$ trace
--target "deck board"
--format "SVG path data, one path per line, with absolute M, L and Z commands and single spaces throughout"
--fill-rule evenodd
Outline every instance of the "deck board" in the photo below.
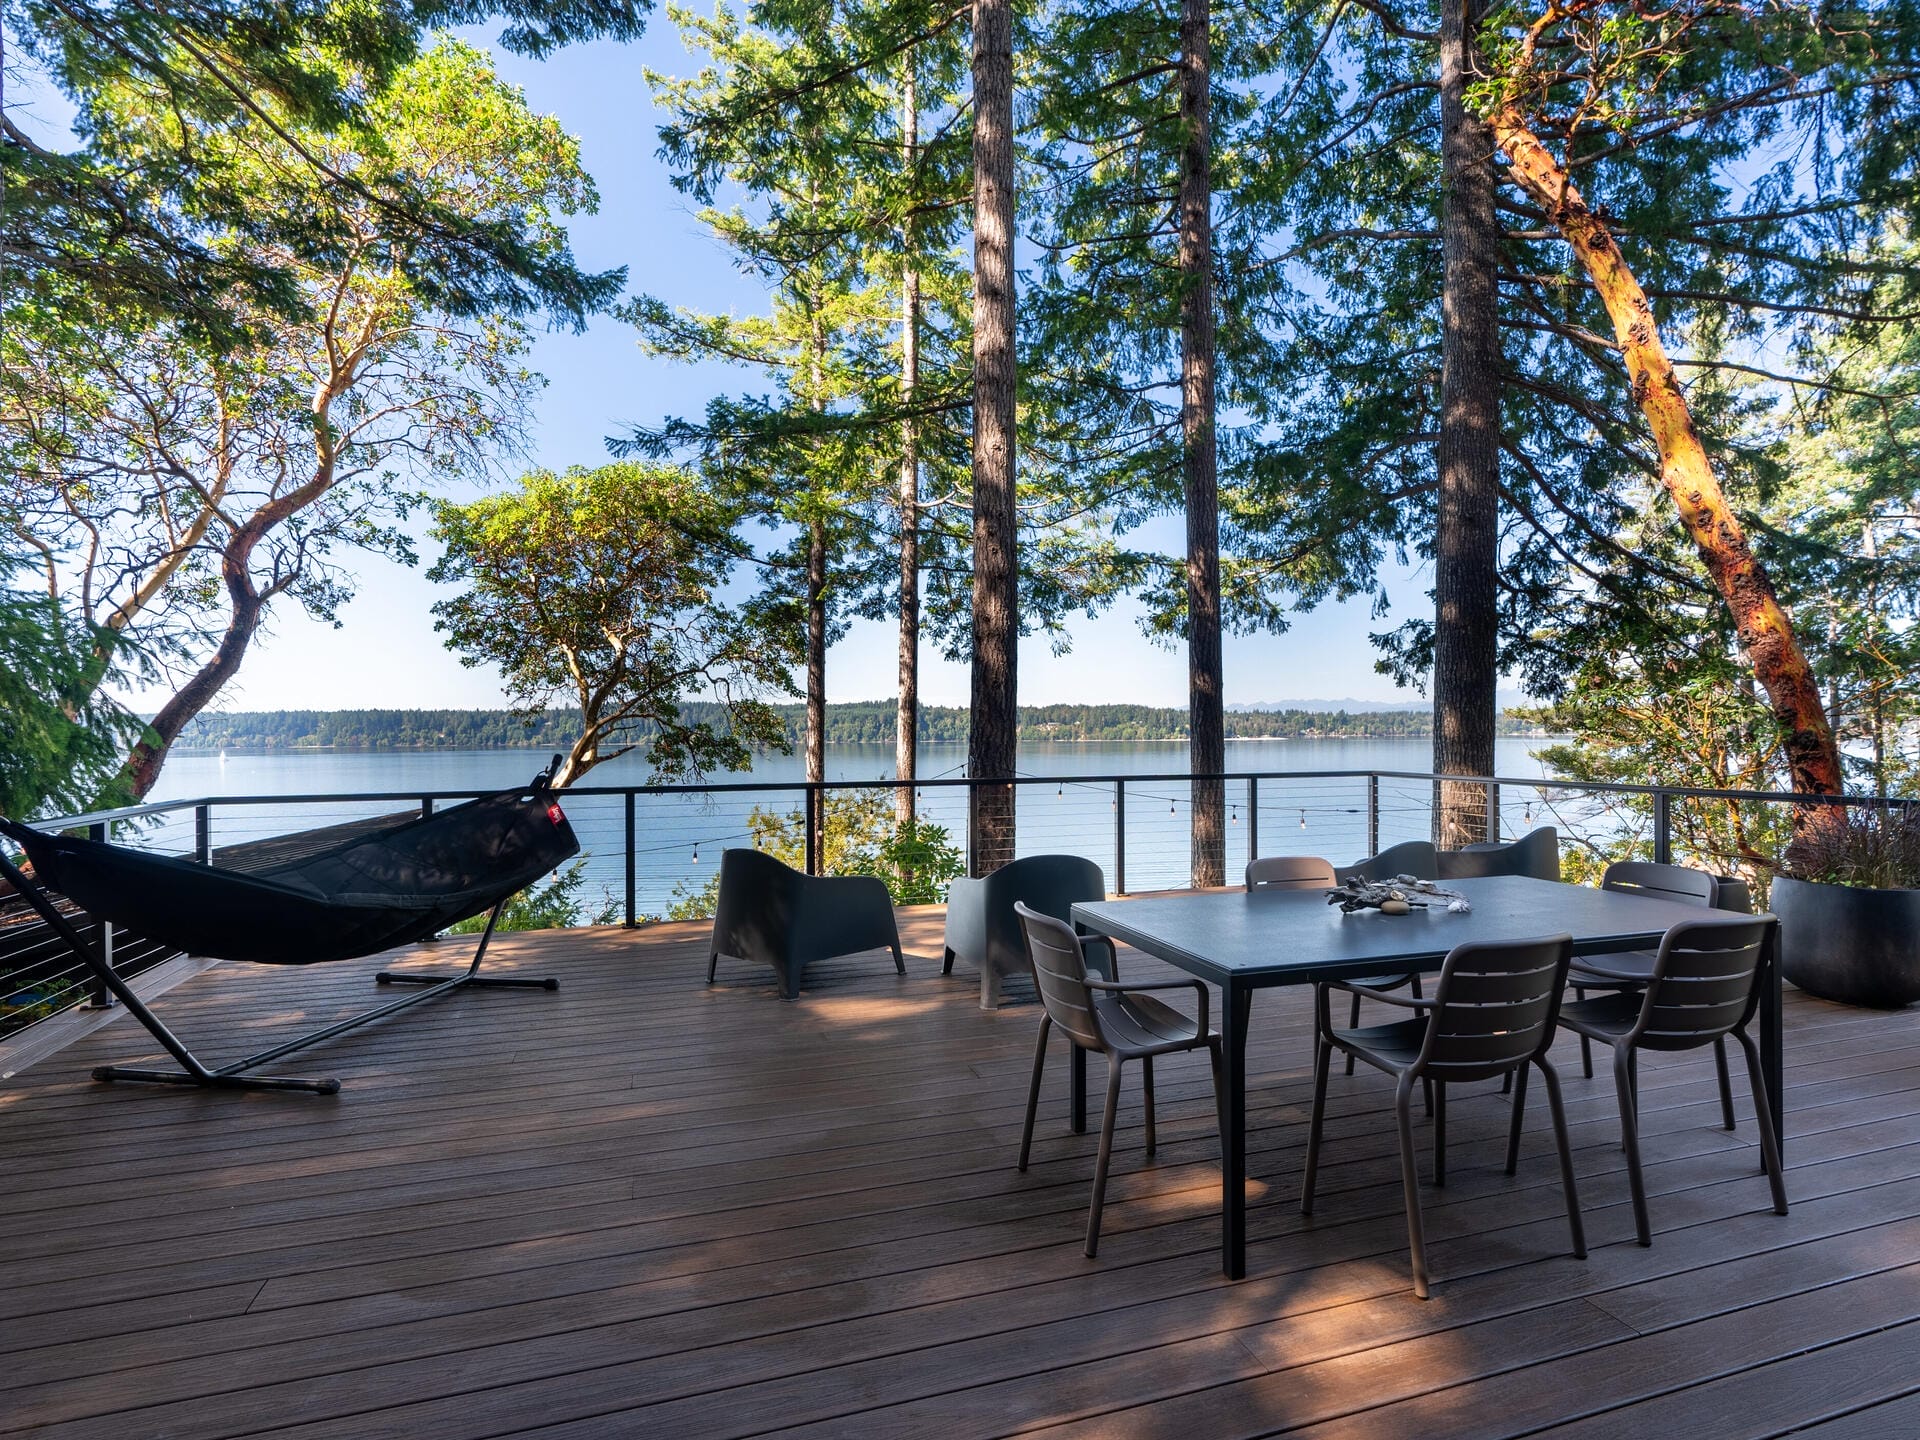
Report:
M 1870 1436 L 1914 1433 L 1910 1358 L 1920 1319 L 1920 1013 L 1873 1014 L 1788 995 L 1789 1217 L 1771 1215 L 1744 1096 L 1738 1133 L 1720 1131 L 1711 1064 L 1692 1056 L 1645 1059 L 1642 1124 L 1655 1245 L 1634 1245 L 1609 1079 L 1582 1079 L 1572 1044 L 1560 1052 L 1592 1257 L 1570 1259 L 1545 1113 L 1531 1117 L 1517 1177 L 1501 1173 L 1505 1110 L 1493 1087 L 1462 1087 L 1449 1106 L 1449 1184 L 1424 1191 L 1437 1298 L 1410 1297 L 1387 1083 L 1365 1074 L 1333 1082 L 1318 1214 L 1298 1215 L 1298 1181 L 1311 1087 L 1305 995 L 1262 994 L 1249 1056 L 1250 1278 L 1230 1285 L 1218 1275 L 1218 1151 L 1204 1064 L 1160 1066 L 1160 1147 L 1146 1157 L 1137 1081 L 1124 1096 L 1100 1260 L 1080 1254 L 1094 1138 L 1066 1132 L 1064 1051 L 1055 1050 L 1030 1172 L 1013 1171 L 1036 1010 L 979 1011 L 972 974 L 939 975 L 939 910 L 902 911 L 908 977 L 881 956 L 849 957 L 812 970 L 799 1003 L 780 1002 L 769 971 L 728 964 L 707 988 L 701 926 L 510 935 L 495 942 L 501 968 L 561 976 L 560 992 L 465 992 L 283 1062 L 288 1073 L 340 1075 L 341 1096 L 200 1094 L 90 1083 L 90 1066 L 151 1055 L 151 1040 L 122 1018 L 0 1086 L 0 1436 L 367 1437 L 872 1435 L 1515 1436 L 1526 1433 Z M 368 1004 L 375 960 L 291 971 L 218 966 L 168 992 L 158 1006 L 191 1042 L 221 1056 L 259 1047 Z M 399 963 L 446 967 L 462 943 L 442 940 Z M 1128 953 L 1124 973 L 1152 977 L 1158 964 Z

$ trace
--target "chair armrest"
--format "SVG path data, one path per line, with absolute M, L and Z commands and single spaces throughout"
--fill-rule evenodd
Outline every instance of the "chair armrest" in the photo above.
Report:
M 1404 997 L 1352 982 L 1331 980 L 1320 982 L 1323 987 L 1340 989 L 1358 996 L 1409 1009 L 1431 1009 L 1436 1004 L 1435 1000 L 1408 996 Z
M 1118 964 L 1117 943 L 1110 937 L 1098 934 L 1082 934 L 1080 938 L 1083 949 L 1088 946 L 1101 946 L 1107 951 L 1110 975 L 1116 983 L 1120 978 Z
M 1087 979 L 1084 983 L 1091 989 L 1117 993 L 1192 988 L 1197 994 L 1199 1011 L 1198 1022 L 1202 1035 L 1210 1033 L 1209 1016 L 1209 994 L 1205 983 L 1196 978 L 1185 978 L 1164 981 L 1121 983 Z

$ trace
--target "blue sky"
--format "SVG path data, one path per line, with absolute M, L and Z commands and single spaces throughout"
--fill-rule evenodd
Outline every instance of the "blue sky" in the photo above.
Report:
M 571 226 L 577 255 L 588 268 L 628 267 L 630 288 L 699 309 L 758 311 L 766 301 L 759 284 L 740 276 L 668 182 L 642 67 L 684 74 L 692 64 L 666 16 L 657 10 L 648 35 L 637 44 L 575 46 L 540 63 L 501 53 L 500 72 L 578 136 L 603 200 L 597 215 L 577 217 Z M 425 580 L 428 552 L 417 570 L 372 557 L 343 557 L 357 576 L 357 597 L 339 611 L 339 629 L 280 611 L 219 704 L 222 709 L 485 706 L 505 703 L 496 675 L 463 667 L 434 634 L 429 610 L 439 588 Z M 553 468 L 604 461 L 606 436 L 634 422 L 699 411 L 714 392 L 766 388 L 760 376 L 721 367 L 687 367 L 641 355 L 628 328 L 603 317 L 584 334 L 548 333 L 538 339 L 532 363 L 550 382 L 538 404 L 530 461 Z M 1224 685 L 1229 703 L 1318 698 L 1408 699 L 1374 669 L 1368 630 L 1382 628 L 1361 602 L 1301 615 L 1286 635 L 1227 638 Z M 1185 656 L 1145 640 L 1129 607 L 1073 624 L 1071 653 L 1054 657 L 1044 637 L 1025 643 L 1020 662 L 1022 703 L 1121 701 L 1173 705 L 1186 701 Z M 830 700 L 888 698 L 894 693 L 894 640 L 888 626 L 862 622 L 831 652 L 827 665 Z M 965 704 L 968 688 L 966 670 L 930 654 L 923 658 L 922 697 L 929 704 Z M 1388 586 L 1398 617 L 1425 610 L 1429 580 L 1425 572 L 1394 572 Z M 1155 540 L 1177 545 L 1178 521 Z

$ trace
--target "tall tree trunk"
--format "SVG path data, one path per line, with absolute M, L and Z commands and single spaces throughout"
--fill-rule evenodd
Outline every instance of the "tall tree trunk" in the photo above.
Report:
M 898 696 L 896 722 L 896 822 L 903 826 L 914 819 L 917 770 L 918 666 L 920 615 L 919 582 L 919 474 L 916 419 L 912 413 L 917 394 L 919 366 L 920 278 L 914 251 L 915 240 L 911 209 L 902 224 L 902 317 L 900 394 L 903 412 L 897 501 L 900 527 L 899 564 Z M 902 163 L 908 177 L 907 201 L 910 208 L 917 201 L 917 89 L 913 51 L 908 50 L 902 98 Z
M 805 779 L 816 786 L 824 780 L 824 736 L 826 720 L 827 582 L 827 527 L 817 508 L 809 522 L 805 580 L 805 734 L 803 744 Z M 810 405 L 817 412 L 825 409 L 824 378 L 825 341 L 820 295 L 810 295 Z M 808 792 L 808 820 L 816 843 L 810 859 L 814 871 L 821 869 L 826 847 L 824 790 L 814 788 Z
M 817 518 L 810 522 L 806 566 L 806 620 L 804 764 L 806 780 L 816 784 L 824 780 L 824 734 L 826 719 L 825 687 L 827 640 L 827 543 L 825 523 Z M 814 836 L 818 837 L 814 860 L 818 861 L 825 848 L 825 815 L 824 792 L 816 789 L 809 792 L 809 806 Z
M 971 866 L 977 876 L 1013 859 L 1015 836 L 1014 786 L 978 784 L 1013 777 L 1017 739 L 1017 644 L 1019 621 L 1015 485 L 1016 401 L 1012 16 L 1010 0 L 974 0 L 973 53 L 974 273 L 972 673 L 968 764 L 973 786 Z
M 1442 154 L 1443 358 L 1440 432 L 1435 454 L 1439 496 L 1435 514 L 1434 769 L 1439 774 L 1490 775 L 1494 772 L 1498 673 L 1498 504 L 1501 390 L 1498 309 L 1499 230 L 1495 207 L 1494 135 L 1465 102 L 1473 78 L 1474 32 L 1482 8 L 1476 0 L 1443 0 L 1440 33 Z M 1498 823 L 1488 786 L 1441 782 L 1435 785 L 1432 834 L 1435 845 L 1449 849 L 1498 837 Z
M 1793 790 L 1810 794 L 1842 794 L 1844 773 L 1814 675 L 1766 570 L 1755 555 L 1716 478 L 1647 299 L 1603 220 L 1589 209 L 1564 168 L 1532 132 L 1521 110 L 1509 103 L 1492 114 L 1492 129 L 1511 163 L 1511 176 L 1547 214 L 1580 260 L 1613 322 L 1635 401 L 1649 425 L 1661 459 L 1661 479 L 1729 611 L 1756 678 L 1766 692 L 1783 736 Z M 1844 818 L 1839 806 L 1797 806 L 1794 820 L 1796 839 Z
M 1179 257 L 1182 388 L 1182 426 L 1187 552 L 1190 773 L 1214 776 L 1225 770 L 1215 396 L 1215 330 L 1211 279 L 1210 56 L 1210 0 L 1182 0 L 1180 28 L 1181 147 Z M 1190 875 L 1194 887 L 1224 884 L 1225 807 L 1223 781 L 1195 779 L 1191 784 Z

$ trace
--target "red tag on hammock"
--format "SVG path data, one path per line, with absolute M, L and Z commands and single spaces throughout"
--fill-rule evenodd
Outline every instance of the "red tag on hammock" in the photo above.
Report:
M 565 822 L 566 818 L 560 806 L 556 803 L 550 803 L 546 811 L 551 822 L 557 826 Z

